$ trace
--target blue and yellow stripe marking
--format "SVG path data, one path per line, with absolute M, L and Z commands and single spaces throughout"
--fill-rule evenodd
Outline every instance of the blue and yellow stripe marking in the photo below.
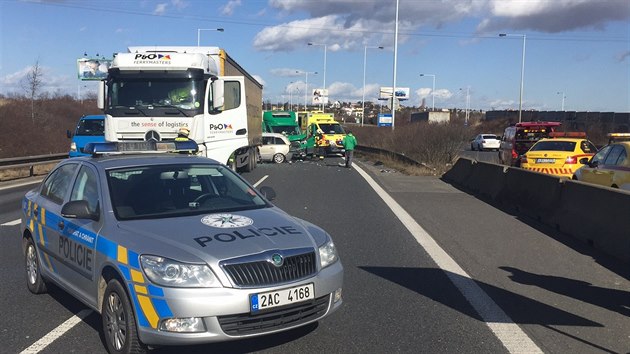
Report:
M 99 236 L 96 247 L 97 251 L 116 261 L 117 265 L 125 279 L 133 302 L 135 305 L 139 325 L 145 327 L 158 328 L 160 319 L 173 316 L 167 301 L 163 299 L 164 295 L 163 289 L 149 283 L 140 269 L 139 254 L 125 247 L 103 237 Z
M 50 212 L 30 200 L 23 202 L 23 211 L 27 219 L 27 226 L 34 238 L 34 241 L 44 247 L 49 246 L 49 241 L 46 235 L 46 226 L 55 225 L 63 220 L 67 225 L 62 235 L 93 248 L 98 252 L 115 262 L 120 272 L 126 280 L 130 296 L 135 306 L 137 319 L 140 326 L 157 329 L 160 319 L 174 316 L 167 302 L 164 298 L 164 292 L 162 288 L 148 283 L 140 269 L 139 254 L 102 236 L 94 233 L 66 220 Z M 43 264 L 57 274 L 55 267 L 48 254 L 40 249 L 40 259 L 44 260 Z M 92 238 L 93 242 L 77 236 L 75 231 Z M 35 213 L 39 208 L 39 214 Z

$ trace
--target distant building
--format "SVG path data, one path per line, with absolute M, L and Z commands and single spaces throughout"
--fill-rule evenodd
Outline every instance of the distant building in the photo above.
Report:
M 428 111 L 426 112 L 419 112 L 411 113 L 410 120 L 412 122 L 419 122 L 423 121 L 431 123 L 446 123 L 450 122 L 450 111 Z

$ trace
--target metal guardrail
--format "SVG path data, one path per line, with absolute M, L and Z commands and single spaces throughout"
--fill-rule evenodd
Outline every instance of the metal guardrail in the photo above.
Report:
M 358 145 L 355 148 L 356 150 L 369 153 L 380 154 L 386 155 L 393 159 L 397 160 L 401 162 L 420 167 L 426 168 L 432 170 L 432 168 L 424 163 L 415 160 L 409 157 L 402 153 L 394 152 L 380 148 Z
M 34 176 L 34 168 L 35 166 L 59 162 L 60 161 L 68 157 L 68 153 L 62 153 L 58 154 L 40 155 L 35 156 L 0 159 L 0 171 L 13 170 L 28 168 L 29 170 L 29 177 Z

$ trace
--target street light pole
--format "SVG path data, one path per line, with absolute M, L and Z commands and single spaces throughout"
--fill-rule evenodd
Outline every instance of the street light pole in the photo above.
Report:
M 524 34 L 510 34 L 502 33 L 498 35 L 501 37 L 506 37 L 511 36 L 522 37 L 523 41 L 522 50 L 522 54 L 521 77 L 520 88 L 519 101 L 519 124 L 522 120 L 522 105 L 524 85 L 524 77 L 525 57 L 526 39 L 526 35 Z
M 307 105 L 307 101 L 308 83 L 308 74 L 317 74 L 317 72 L 311 72 L 305 71 L 299 72 L 301 71 L 297 71 L 295 72 L 299 74 L 301 73 L 305 74 L 305 85 L 304 100 L 305 112 L 307 109 L 306 110 Z
M 470 87 L 471 86 L 467 86 L 466 91 L 466 101 L 465 120 L 465 126 L 468 126 L 469 116 L 470 97 L 469 91 Z M 458 89 L 462 91 L 463 91 L 463 88 Z
M 216 28 L 214 29 L 197 29 L 198 33 L 197 43 L 197 47 L 201 46 L 200 45 L 200 35 L 201 31 L 215 31 L 222 32 L 225 30 L 222 28 Z
M 362 105 L 362 109 L 361 126 L 365 125 L 364 124 L 365 108 L 365 97 L 366 75 L 366 63 L 367 49 L 369 48 L 380 49 L 384 49 L 384 47 L 382 46 L 365 46 L 364 52 L 363 71 L 363 86 Z
M 392 95 L 391 101 L 392 123 L 392 130 L 396 129 L 395 128 L 395 117 L 396 107 L 395 102 L 396 98 L 395 96 L 396 86 L 397 64 L 398 35 L 398 30 L 399 8 L 399 0 L 396 0 L 396 6 L 395 27 L 394 50 L 393 76 Z
M 324 48 L 324 64 L 323 73 L 324 77 L 323 78 L 323 89 L 325 92 L 326 86 L 326 76 L 327 56 L 327 45 L 322 43 L 317 43 L 309 42 L 308 45 L 311 46 L 315 46 L 313 45 L 319 46 L 323 46 Z M 324 111 L 324 106 L 325 108 L 324 102 L 324 98 L 322 98 L 322 111 Z
M 436 75 L 432 74 L 420 74 L 420 76 L 427 76 L 432 77 L 433 81 L 432 92 L 432 111 L 435 111 L 435 85 Z
M 557 94 L 562 94 L 562 98 L 561 111 L 564 111 L 565 109 L 565 97 L 566 97 L 564 92 L 557 92 Z

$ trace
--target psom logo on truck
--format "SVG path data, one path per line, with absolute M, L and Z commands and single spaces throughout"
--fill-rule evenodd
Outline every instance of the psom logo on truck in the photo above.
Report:
M 170 55 L 166 55 L 154 53 L 147 54 L 137 53 L 134 58 L 134 64 L 170 64 L 171 59 Z

